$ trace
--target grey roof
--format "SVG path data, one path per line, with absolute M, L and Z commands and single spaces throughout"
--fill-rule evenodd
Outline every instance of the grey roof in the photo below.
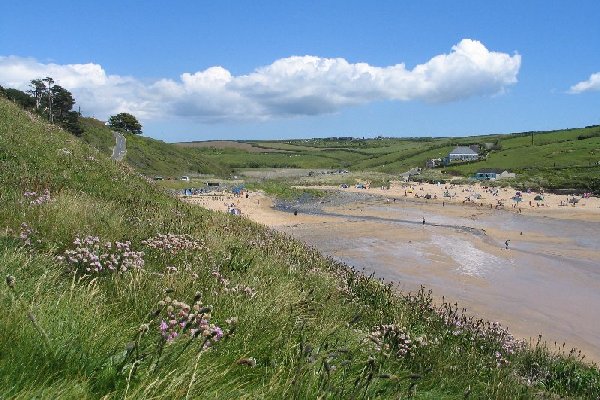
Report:
M 465 146 L 459 146 L 450 152 L 450 155 L 465 155 L 463 154 L 471 155 L 475 155 L 479 154 L 470 148 Z

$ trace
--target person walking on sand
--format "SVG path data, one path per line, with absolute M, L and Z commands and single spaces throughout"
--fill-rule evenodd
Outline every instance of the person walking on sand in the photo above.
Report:
M 505 241 L 505 249 L 509 249 L 509 245 L 510 239 L 509 239 Z
M 425 224 L 425 219 L 423 216 L 422 223 L 424 226 Z

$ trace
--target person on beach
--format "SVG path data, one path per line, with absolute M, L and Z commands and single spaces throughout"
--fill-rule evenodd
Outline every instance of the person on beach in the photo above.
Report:
M 505 249 L 508 249 L 509 248 L 509 244 L 510 240 L 506 240 L 505 243 Z
M 425 219 L 423 216 L 422 223 L 424 226 L 425 224 Z

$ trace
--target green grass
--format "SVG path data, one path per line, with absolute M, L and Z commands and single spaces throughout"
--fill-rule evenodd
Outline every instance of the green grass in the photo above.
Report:
M 483 161 L 449 167 L 447 171 L 471 177 L 479 168 L 500 168 L 513 170 L 518 176 L 515 184 L 520 186 L 539 187 L 551 189 L 571 188 L 600 193 L 600 182 L 598 178 L 600 155 L 600 128 L 595 127 L 534 134 L 534 145 L 531 144 L 531 135 L 513 135 L 504 138 L 500 141 L 501 149 L 490 153 L 487 159 Z
M 181 203 L 121 163 L 114 162 L 84 142 L 21 111 L 0 98 L 0 275 L 7 280 L 0 285 L 0 397 L 14 399 L 47 398 L 105 399 L 252 398 L 422 398 L 547 398 L 551 397 L 596 398 L 600 395 L 600 373 L 596 366 L 584 364 L 578 354 L 546 349 L 542 343 L 510 353 L 502 346 L 511 342 L 505 334 L 482 321 L 468 318 L 449 304 L 434 306 L 428 293 L 398 294 L 391 286 L 346 268 L 298 242 L 242 218 L 209 211 Z M 144 267 L 123 272 L 87 272 L 83 262 L 76 265 L 57 258 L 86 245 L 73 245 L 74 238 L 98 235 L 101 248 L 111 241 L 111 249 L 99 251 L 130 258 L 116 247 L 116 242 L 130 241 L 131 251 L 143 251 Z M 161 334 L 159 323 L 184 306 L 179 301 L 191 304 L 198 300 L 197 317 L 222 328 L 223 337 L 205 349 L 204 344 L 218 333 L 214 326 L 190 339 L 188 326 L 177 329 L 181 336 L 168 343 Z M 146 241 L 168 233 L 175 235 L 163 240 L 173 245 L 155 248 Z M 49 197 L 30 203 L 48 188 Z
M 126 135 L 126 147 L 127 151 L 125 161 L 139 172 L 148 176 L 156 176 L 171 177 L 177 179 L 184 175 L 208 175 L 227 176 L 231 171 L 221 164 L 218 159 L 210 159 L 202 154 L 198 149 L 178 146 L 143 136 L 133 135 Z M 99 150 L 104 154 L 110 156 L 115 143 L 111 130 L 100 121 L 90 118 L 81 118 L 84 132 L 81 139 Z
M 147 175 L 161 175 L 165 177 L 172 177 L 177 178 L 183 175 L 212 174 L 222 176 L 227 175 L 230 171 L 221 164 L 218 159 L 210 159 L 202 155 L 197 149 L 181 147 L 165 143 L 161 141 L 134 135 L 127 135 L 127 150 L 126 161 L 137 170 Z
M 112 155 L 112 150 L 115 145 L 115 140 L 109 128 L 101 121 L 91 118 L 87 118 L 81 117 L 80 122 L 83 130 L 82 139 L 89 144 L 108 156 Z

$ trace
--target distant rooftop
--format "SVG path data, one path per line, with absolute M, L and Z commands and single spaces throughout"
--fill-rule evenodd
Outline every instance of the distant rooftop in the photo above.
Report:
M 481 174 L 485 174 L 494 173 L 499 174 L 505 171 L 506 171 L 506 169 L 492 168 L 481 168 L 483 169 L 479 169 L 476 173 Z
M 477 155 L 478 153 L 470 148 L 465 146 L 459 146 L 450 152 L 450 155 Z

